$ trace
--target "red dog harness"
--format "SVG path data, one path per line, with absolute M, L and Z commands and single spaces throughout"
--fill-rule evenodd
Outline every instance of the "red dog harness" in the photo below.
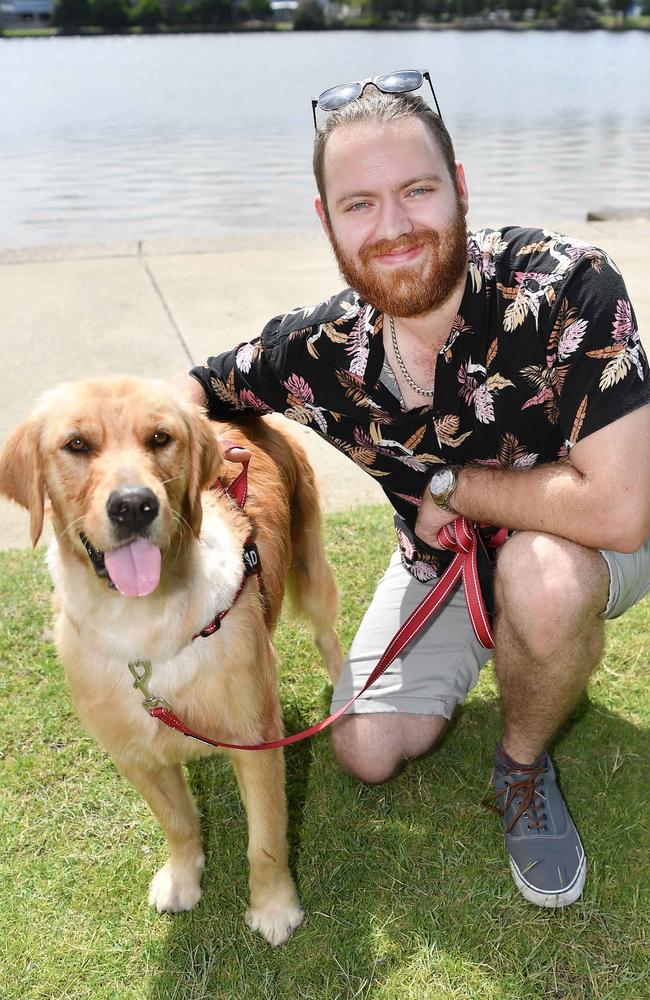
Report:
M 219 629 L 223 619 L 229 612 L 243 591 L 249 577 L 255 575 L 258 581 L 258 585 L 263 593 L 259 552 L 251 534 L 244 544 L 243 554 L 244 572 L 242 582 L 233 600 L 231 607 L 217 614 L 211 623 L 192 636 L 193 640 L 200 637 L 207 638 Z M 221 488 L 236 503 L 239 508 L 243 509 L 247 498 L 248 488 L 247 473 L 248 461 L 244 461 L 242 471 L 230 485 L 224 488 L 219 479 L 213 488 Z M 233 447 L 239 447 L 224 441 L 227 450 Z
M 191 730 L 174 712 L 167 702 L 150 694 L 147 684 L 151 674 L 151 664 L 140 661 L 128 664 L 135 681 L 133 685 L 145 695 L 143 705 L 152 717 L 184 735 L 216 747 L 240 750 L 265 750 L 287 746 L 322 732 L 341 716 L 384 672 L 417 635 L 441 610 L 457 583 L 461 579 L 472 624 L 478 640 L 484 648 L 494 648 L 494 638 L 484 593 L 490 591 L 492 570 L 487 548 L 496 548 L 504 544 L 508 530 L 475 525 L 462 516 L 440 530 L 438 541 L 443 548 L 456 554 L 440 578 L 398 630 L 360 691 L 343 706 L 325 719 L 301 732 L 279 739 L 253 745 L 229 743 L 210 739 Z M 244 549 L 245 575 L 235 599 L 241 594 L 249 576 L 255 574 L 260 585 L 260 562 L 253 540 L 249 536 Z M 243 509 L 247 494 L 247 461 L 242 471 L 225 491 Z M 212 623 L 194 635 L 193 639 L 212 635 L 219 627 L 229 608 L 216 616 Z M 247 571 L 247 545 L 256 565 Z

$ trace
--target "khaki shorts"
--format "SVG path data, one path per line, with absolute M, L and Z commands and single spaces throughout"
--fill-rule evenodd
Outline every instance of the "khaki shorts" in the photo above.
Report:
M 477 682 L 480 669 L 490 658 L 491 652 L 480 645 L 472 629 L 462 588 L 458 587 L 437 618 L 349 709 L 348 713 L 400 712 L 443 716 L 450 720 L 457 705 L 461 703 Z M 377 588 L 352 645 L 333 695 L 331 711 L 337 710 L 361 688 L 400 625 L 422 600 L 431 584 L 419 582 L 402 567 L 399 551 L 395 551 Z M 618 617 L 644 597 L 650 589 L 650 540 L 639 550 L 632 554 L 603 551 L 610 577 L 608 601 L 603 617 L 609 620 Z

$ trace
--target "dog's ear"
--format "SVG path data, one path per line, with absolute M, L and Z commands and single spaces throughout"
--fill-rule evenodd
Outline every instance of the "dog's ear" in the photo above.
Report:
M 37 543 L 43 529 L 45 489 L 44 472 L 40 449 L 41 422 L 35 418 L 30 418 L 13 431 L 0 452 L 0 492 L 29 510 L 31 538 L 34 547 Z
M 185 516 L 194 535 L 199 538 L 202 520 L 201 491 L 211 486 L 222 473 L 224 465 L 223 451 L 217 437 L 216 430 L 199 407 L 192 406 L 192 410 L 185 413 L 190 433 L 190 467 Z

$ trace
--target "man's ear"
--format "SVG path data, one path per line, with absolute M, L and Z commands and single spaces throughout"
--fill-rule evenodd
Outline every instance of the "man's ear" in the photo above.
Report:
M 315 209 L 322 226 L 329 240 L 331 237 L 331 230 L 329 217 L 327 209 L 325 205 L 320 197 L 316 197 L 314 205 L 315 205 Z
M 458 197 L 464 215 L 467 215 L 469 206 L 469 197 L 465 174 L 463 165 L 460 161 L 456 161 L 456 175 L 455 184 Z
M 30 418 L 13 431 L 0 452 L 0 493 L 29 510 L 32 545 L 36 546 L 42 532 L 44 513 L 45 484 L 43 464 L 40 449 L 41 421 L 35 418 Z
M 198 406 L 189 404 L 185 415 L 190 434 L 190 463 L 185 515 L 187 521 L 195 537 L 199 537 L 202 520 L 201 491 L 212 486 L 223 471 L 224 465 L 223 450 L 218 440 L 215 428 Z

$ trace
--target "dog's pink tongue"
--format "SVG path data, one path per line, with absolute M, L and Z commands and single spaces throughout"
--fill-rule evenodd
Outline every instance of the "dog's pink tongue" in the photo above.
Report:
M 105 565 L 112 581 L 121 594 L 132 597 L 145 596 L 153 592 L 160 582 L 161 566 L 161 551 L 151 543 L 142 539 L 138 539 L 132 543 L 105 554 Z

